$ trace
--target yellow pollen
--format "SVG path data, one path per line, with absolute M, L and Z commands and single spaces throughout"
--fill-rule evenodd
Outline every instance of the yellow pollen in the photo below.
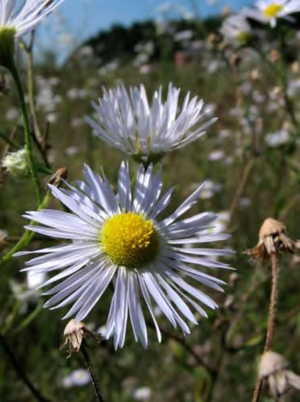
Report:
M 141 215 L 131 212 L 129 213 L 122 213 L 106 220 L 101 232 L 100 241 L 105 252 L 116 265 L 120 266 L 124 266 L 131 269 L 140 268 L 154 260 L 159 250 L 159 239 L 152 220 L 147 220 Z
M 271 3 L 265 8 L 264 12 L 265 16 L 269 18 L 273 18 L 277 16 L 277 15 L 283 8 L 283 6 L 277 3 Z

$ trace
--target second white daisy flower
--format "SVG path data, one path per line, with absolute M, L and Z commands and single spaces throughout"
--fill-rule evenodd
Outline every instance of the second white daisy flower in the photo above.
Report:
M 98 103 L 92 103 L 97 115 L 96 120 L 87 116 L 87 121 L 94 130 L 95 135 L 112 146 L 119 149 L 125 153 L 134 156 L 139 160 L 149 162 L 158 160 L 166 153 L 182 147 L 194 141 L 204 134 L 207 127 L 211 125 L 216 119 L 209 119 L 205 110 L 204 102 L 196 97 L 191 99 L 189 92 L 185 97 L 181 108 L 179 108 L 179 99 L 180 89 L 174 87 L 170 83 L 166 100 L 162 102 L 162 88 L 155 92 L 151 104 L 149 103 L 146 91 L 143 85 L 138 88 L 131 87 L 128 92 L 124 86 L 109 90 L 103 89 L 103 96 Z

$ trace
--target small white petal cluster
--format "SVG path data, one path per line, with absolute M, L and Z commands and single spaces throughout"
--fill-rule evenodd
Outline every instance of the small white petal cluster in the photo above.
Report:
M 45 16 L 55 9 L 58 5 L 65 0 L 25 0 L 21 8 L 20 7 L 20 2 L 17 0 L 0 0 L 0 33 L 2 29 L 10 28 L 15 30 L 15 37 L 21 36 L 31 31 L 36 28 L 36 27 Z
M 300 4 L 299 0 L 260 0 L 255 3 L 255 8 L 248 8 L 244 9 L 242 13 L 247 17 L 252 18 L 262 23 L 268 23 L 272 27 L 276 27 L 277 19 L 282 18 L 288 20 L 293 20 L 288 15 L 295 13 L 300 12 Z
M 139 89 L 131 87 L 128 92 L 123 85 L 108 91 L 104 87 L 103 95 L 98 104 L 92 103 L 97 114 L 97 122 L 89 117 L 85 118 L 97 136 L 108 144 L 121 150 L 126 154 L 140 156 L 144 160 L 156 155 L 161 155 L 179 148 L 194 141 L 204 134 L 207 127 L 211 125 L 216 119 L 208 119 L 203 100 L 198 100 L 196 96 L 190 100 L 190 93 L 187 94 L 179 112 L 179 99 L 180 89 L 174 87 L 170 84 L 168 90 L 167 98 L 164 104 L 162 100 L 162 88 L 155 92 L 151 104 L 149 103 L 145 89 L 142 84 Z
M 8 153 L 2 160 L 2 166 L 11 174 L 16 177 L 24 177 L 29 171 L 29 166 L 27 158 L 27 154 L 25 149 L 21 149 L 21 150 L 14 152 Z
M 201 266 L 207 269 L 218 268 L 223 269 L 230 268 L 225 264 L 210 258 L 232 254 L 230 250 L 198 247 L 203 243 L 225 240 L 229 236 L 225 234 L 207 234 L 207 229 L 218 218 L 215 214 L 208 212 L 200 213 L 185 219 L 181 218 L 197 201 L 204 185 L 198 187 L 173 213 L 161 220 L 158 217 L 166 208 L 170 202 L 173 188 L 162 194 L 161 168 L 155 173 L 151 164 L 147 169 L 140 165 L 135 184 L 132 189 L 128 165 L 123 162 L 119 170 L 118 193 L 114 193 L 105 177 L 99 176 L 86 166 L 84 171 L 85 181 L 79 182 L 77 188 L 68 185 L 67 190 L 50 186 L 53 196 L 69 209 L 71 213 L 54 210 L 27 212 L 25 217 L 40 224 L 27 226 L 29 230 L 52 237 L 73 240 L 69 245 L 58 245 L 32 252 L 41 255 L 27 262 L 28 267 L 25 271 L 37 273 L 57 273 L 43 284 L 43 286 L 57 284 L 44 294 L 52 297 L 46 302 L 45 307 L 58 308 L 73 305 L 64 318 L 75 317 L 75 321 L 81 321 L 87 316 L 103 295 L 111 282 L 115 277 L 115 286 L 107 321 L 105 335 L 107 339 L 113 336 L 115 347 L 124 347 L 127 323 L 130 319 L 135 339 L 147 347 L 148 341 L 147 329 L 143 309 L 147 308 L 154 323 L 159 341 L 161 340 L 161 333 L 156 319 L 152 302 L 156 304 L 174 327 L 179 326 L 184 334 L 189 334 L 190 330 L 185 320 L 197 325 L 197 320 L 190 306 L 201 316 L 207 316 L 201 304 L 214 310 L 218 305 L 205 293 L 199 289 L 199 284 L 222 292 L 223 281 L 194 267 Z M 153 228 L 155 235 L 155 254 L 153 260 L 146 259 L 130 265 L 116 263 L 112 256 L 105 247 L 103 236 L 104 230 L 112 219 L 127 219 L 129 215 L 138 216 Z M 126 241 L 129 232 L 123 226 L 117 235 L 115 227 L 112 233 L 113 248 L 118 246 L 116 238 L 121 236 L 120 245 Z M 197 286 L 191 285 L 186 279 L 196 282 Z M 17 255 L 29 254 L 31 252 L 21 252 Z M 141 231 L 137 231 L 138 243 Z
M 236 15 L 232 15 L 225 19 L 223 23 L 220 31 L 223 36 L 230 42 L 241 44 L 247 43 L 252 35 L 252 29 L 249 23 L 243 14 L 238 14 Z

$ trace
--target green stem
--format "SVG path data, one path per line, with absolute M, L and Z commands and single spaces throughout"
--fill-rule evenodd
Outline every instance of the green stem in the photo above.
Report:
M 23 235 L 16 245 L 5 254 L 0 260 L 0 266 L 4 263 L 8 262 L 13 256 L 16 253 L 20 251 L 26 247 L 32 239 L 34 237 L 35 233 L 29 230 L 25 230 L 24 234 Z M 41 210 L 46 207 L 49 202 L 51 198 L 51 196 L 49 192 L 48 191 L 46 195 L 40 204 L 37 210 Z M 31 225 L 35 223 L 34 221 L 31 221 L 30 224 Z
M 8 67 L 9 70 L 15 83 L 20 105 L 25 133 L 25 148 L 26 148 L 29 165 L 30 170 L 37 196 L 38 204 L 42 204 L 42 188 L 38 178 L 38 175 L 35 162 L 34 157 L 31 138 L 31 133 L 28 115 L 25 100 L 24 93 L 22 85 L 18 71 L 13 61 Z

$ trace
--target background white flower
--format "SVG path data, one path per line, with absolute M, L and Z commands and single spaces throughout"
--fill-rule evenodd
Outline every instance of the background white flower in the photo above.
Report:
M 255 3 L 255 9 L 249 8 L 244 9 L 242 13 L 246 16 L 257 20 L 263 23 L 270 23 L 271 27 L 275 27 L 278 18 L 282 18 L 287 20 L 291 20 L 289 15 L 300 11 L 300 4 L 299 0 L 260 0 Z
M 222 24 L 220 32 L 230 43 L 232 41 L 241 44 L 248 42 L 252 36 L 252 29 L 250 25 L 245 16 L 241 14 L 232 15 L 225 19 Z
M 99 104 L 92 103 L 97 115 L 97 121 L 87 116 L 87 121 L 94 130 L 95 135 L 114 147 L 118 148 L 127 154 L 144 156 L 161 155 L 179 148 L 195 140 L 205 133 L 205 129 L 217 119 L 208 119 L 204 107 L 204 102 L 196 97 L 190 99 L 190 92 L 186 95 L 182 106 L 179 111 L 179 98 L 180 90 L 169 84 L 167 98 L 164 104 L 162 100 L 162 88 L 155 92 L 150 105 L 143 85 L 138 88 L 130 87 L 128 92 L 124 86 L 120 86 L 112 90 L 103 89 L 103 97 L 99 100 Z
M 68 375 L 62 379 L 62 386 L 65 388 L 78 387 L 83 386 L 89 383 L 90 381 L 90 375 L 88 371 L 84 369 L 77 369 L 72 372 Z
M 67 189 L 60 189 L 50 186 L 53 195 L 72 211 L 70 213 L 53 210 L 27 212 L 25 217 L 44 226 L 26 226 L 29 230 L 52 237 L 73 240 L 72 244 L 52 247 L 32 252 L 42 255 L 27 262 L 26 271 L 38 273 L 60 272 L 45 282 L 43 286 L 61 282 L 44 294 L 52 297 L 46 302 L 45 307 L 56 308 L 74 304 L 64 318 L 74 317 L 79 321 L 84 319 L 102 296 L 113 278 L 117 278 L 106 325 L 106 338 L 113 336 L 116 348 L 124 346 L 127 322 L 130 319 L 136 341 L 140 340 L 145 348 L 148 342 L 147 328 L 142 308 L 141 295 L 153 320 L 159 341 L 161 336 L 152 305 L 152 298 L 174 327 L 179 326 L 185 335 L 191 331 L 182 317 L 197 325 L 196 318 L 189 306 L 193 307 L 201 316 L 208 316 L 199 303 L 214 310 L 218 305 L 197 286 L 190 285 L 182 276 L 192 279 L 200 284 L 219 291 L 224 282 L 189 265 L 209 268 L 228 268 L 227 264 L 209 260 L 213 256 L 226 256 L 233 251 L 221 249 L 199 248 L 198 244 L 228 239 L 226 234 L 202 234 L 217 217 L 212 213 L 200 213 L 185 219 L 179 219 L 198 201 L 203 185 L 198 188 L 170 215 L 159 222 L 158 216 L 169 204 L 173 189 L 168 190 L 162 197 L 161 168 L 154 174 L 152 164 L 145 170 L 141 164 L 132 190 L 128 166 L 123 162 L 119 171 L 118 193 L 115 195 L 106 179 L 94 173 L 86 166 L 84 171 L 85 181 L 78 183 L 78 189 L 69 185 Z M 23 255 L 31 252 L 21 252 L 16 255 Z

